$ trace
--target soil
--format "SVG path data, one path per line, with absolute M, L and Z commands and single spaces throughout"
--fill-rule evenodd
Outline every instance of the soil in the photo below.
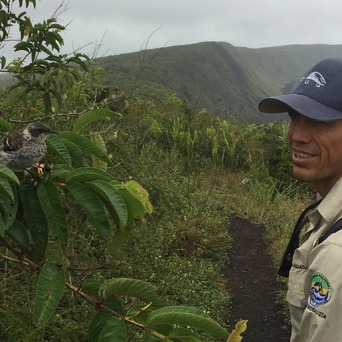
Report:
M 278 302 L 279 291 L 283 288 L 281 284 L 277 279 L 276 270 L 273 265 L 271 257 L 267 251 L 267 245 L 264 239 L 264 231 L 263 227 L 252 224 L 246 220 L 234 216 L 231 222 L 229 230 L 232 240 L 232 247 L 229 251 L 228 259 L 230 263 L 225 266 L 224 273 L 227 280 L 227 286 L 232 297 L 230 315 L 227 320 L 234 327 L 236 322 L 242 319 L 248 320 L 247 329 L 242 335 L 242 342 L 284 342 L 290 340 L 290 326 L 286 323 L 285 312 L 286 309 Z

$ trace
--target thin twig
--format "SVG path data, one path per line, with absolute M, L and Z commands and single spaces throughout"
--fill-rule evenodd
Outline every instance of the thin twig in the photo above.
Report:
M 30 265 L 26 262 L 17 258 L 13 258 L 3 254 L 0 254 L 0 257 L 3 259 L 16 263 L 26 265 L 24 266 L 28 266 Z
M 120 314 L 104 305 L 100 302 L 94 298 L 85 293 L 81 290 L 73 285 L 69 283 L 64 284 L 71 290 L 75 293 L 79 294 L 82 298 L 86 299 L 89 303 L 92 303 L 97 308 L 100 304 L 100 308 L 107 311 L 126 322 L 137 327 L 146 331 L 147 331 L 155 336 L 156 336 L 163 340 L 167 340 L 169 338 L 168 337 L 148 328 L 148 327 L 131 319 L 131 318 Z
M 85 111 L 81 113 L 66 113 L 50 114 L 45 116 L 39 117 L 29 120 L 24 120 L 8 119 L 9 122 L 13 123 L 26 124 L 31 122 L 44 120 L 49 119 L 56 117 L 61 117 L 76 118 L 81 116 Z
M 145 65 L 144 66 L 147 50 L 147 48 L 151 38 L 161 27 L 160 25 L 156 30 L 151 33 L 146 42 L 143 51 L 142 48 L 139 52 L 139 61 L 140 67 L 135 77 L 133 85 L 129 96 L 132 96 L 141 73 L 151 64 L 154 59 L 162 50 L 167 44 L 167 43 L 155 53 Z
M 108 265 L 104 265 L 102 266 L 90 268 L 74 268 L 70 267 L 66 269 L 69 271 L 86 272 L 87 272 L 99 270 L 105 270 L 110 269 L 110 266 Z

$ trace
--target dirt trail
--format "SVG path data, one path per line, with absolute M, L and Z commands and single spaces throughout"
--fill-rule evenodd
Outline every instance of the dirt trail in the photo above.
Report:
M 232 247 L 229 252 L 229 264 L 227 264 L 224 271 L 227 281 L 227 285 L 232 297 L 232 305 L 230 315 L 228 319 L 231 324 L 235 324 L 239 319 L 248 319 L 248 327 L 246 331 L 243 335 L 243 342 L 287 342 L 290 338 L 290 329 L 285 323 L 285 318 L 283 314 L 281 305 L 276 303 L 280 285 L 276 278 L 276 271 L 272 263 L 263 238 L 263 227 L 256 226 L 245 220 L 238 218 L 233 218 L 230 226 L 229 231 L 233 240 Z

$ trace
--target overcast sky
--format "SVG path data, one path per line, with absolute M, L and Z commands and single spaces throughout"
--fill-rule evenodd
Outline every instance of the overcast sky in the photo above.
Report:
M 67 1 L 51 0 L 39 0 L 34 12 L 29 12 L 34 23 L 50 17 L 61 3 L 59 19 L 63 25 L 69 24 L 64 36 L 66 53 L 83 47 L 82 52 L 92 54 L 97 46 L 98 50 L 97 57 L 138 51 L 145 48 L 158 48 L 162 47 L 197 43 L 207 41 L 221 41 L 230 43 L 236 46 L 256 48 L 293 44 L 342 44 L 342 0 L 177 0 L 71 0 Z

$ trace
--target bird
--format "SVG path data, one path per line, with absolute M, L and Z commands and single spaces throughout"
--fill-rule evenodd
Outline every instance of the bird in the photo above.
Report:
M 43 159 L 47 153 L 47 147 L 45 141 L 45 139 L 49 134 L 56 133 L 52 128 L 38 121 L 30 122 L 23 130 L 15 130 L 7 132 L 2 139 L 2 145 L 0 145 L 0 163 L 5 165 L 14 172 L 19 172 L 34 165 Z

